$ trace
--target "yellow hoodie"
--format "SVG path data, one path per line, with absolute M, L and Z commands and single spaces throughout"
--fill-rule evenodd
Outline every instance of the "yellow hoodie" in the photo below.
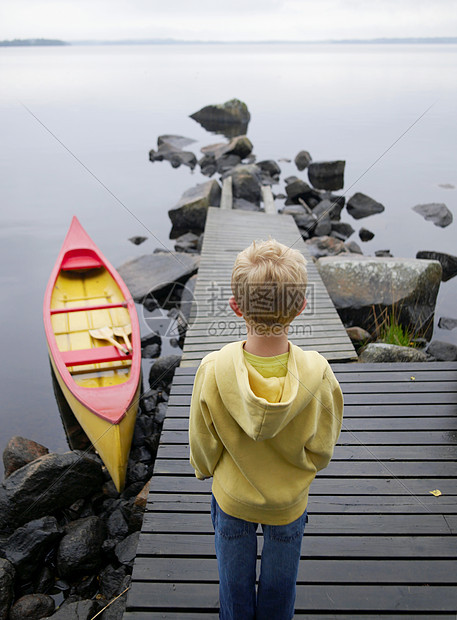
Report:
M 309 487 L 317 472 L 328 465 L 341 429 L 343 408 L 343 399 L 340 387 L 327 361 L 316 351 L 304 351 L 290 342 L 286 377 L 263 378 L 243 357 L 243 341 L 228 344 L 220 350 L 205 356 L 196 373 L 191 403 L 189 427 L 190 461 L 199 479 L 213 476 L 212 491 L 221 509 L 229 515 L 249 521 L 271 525 L 287 524 L 298 518 L 307 507 Z M 255 392 L 268 395 L 268 399 L 256 396 L 250 385 L 255 385 Z

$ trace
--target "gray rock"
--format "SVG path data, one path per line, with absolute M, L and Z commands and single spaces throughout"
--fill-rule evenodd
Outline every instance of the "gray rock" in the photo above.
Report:
M 140 532 L 134 532 L 122 541 L 116 545 L 115 549 L 115 553 L 118 560 L 121 564 L 129 566 L 133 565 L 134 560 L 136 555 L 136 551 L 139 539 Z
M 166 134 L 168 135 L 162 135 L 157 138 L 157 143 L 159 147 L 164 144 L 167 144 L 177 149 L 182 149 L 187 146 L 191 144 L 196 142 L 196 140 L 189 138 L 177 135 L 172 135 Z
M 408 362 L 423 362 L 428 361 L 428 357 L 425 353 L 414 348 L 395 345 L 382 343 L 372 343 L 367 345 L 367 346 L 359 356 L 359 361 L 365 363 Z
M 374 238 L 375 234 L 369 230 L 363 227 L 359 230 L 359 237 L 361 241 L 366 242 Z
M 428 221 L 432 221 L 434 225 L 442 228 L 446 227 L 452 223 L 453 219 L 452 213 L 444 203 L 430 203 L 428 204 L 422 204 L 414 206 L 412 209 L 424 217 Z
M 354 241 L 350 241 L 345 243 L 345 248 L 351 253 L 353 253 L 363 255 L 363 253 L 359 245 Z
M 359 219 L 367 217 L 374 214 L 383 212 L 385 208 L 381 203 L 377 202 L 370 197 L 362 193 L 358 192 L 349 199 L 347 205 L 347 210 L 354 219 Z
M 279 182 L 279 178 L 281 173 L 281 170 L 278 164 L 273 160 L 262 160 L 256 164 L 260 169 L 262 173 L 262 178 L 264 179 L 271 180 L 276 183 Z
M 355 327 L 350 327 L 346 329 L 348 335 L 352 342 L 357 343 L 364 343 L 369 341 L 373 338 L 370 333 L 362 328 L 357 326 L 353 326 Z
M 13 564 L 6 559 L 0 558 L 0 620 L 7 620 L 8 618 L 10 606 L 14 597 L 14 590 L 15 570 Z
M 454 277 L 457 273 L 457 256 L 455 256 L 445 253 L 433 251 L 418 251 L 415 258 L 422 259 L 435 260 L 439 261 L 442 267 L 442 281 L 447 281 Z
M 311 161 L 312 161 L 312 157 L 308 151 L 302 150 L 296 156 L 294 160 L 294 162 L 297 168 L 301 171 L 307 168 Z
M 55 602 L 51 597 L 44 594 L 29 594 L 24 596 L 23 596 L 15 602 L 10 611 L 9 620 L 39 620 L 51 616 L 55 609 Z
M 120 509 L 117 509 L 112 512 L 107 521 L 107 526 L 109 538 L 116 539 L 120 540 L 127 536 L 128 532 L 128 526 L 126 521 Z
M 314 235 L 318 237 L 328 236 L 332 230 L 332 221 L 328 215 L 320 215 L 318 218 L 317 224 L 314 230 Z
M 64 602 L 60 607 L 57 612 L 52 615 L 52 620 L 91 620 L 95 614 L 99 612 L 101 607 L 99 601 L 95 600 L 81 600 L 68 603 Z
M 129 289 L 135 301 L 143 303 L 149 295 L 165 290 L 175 282 L 185 279 L 197 271 L 200 259 L 198 255 L 186 253 L 166 252 L 157 252 L 157 253 L 141 256 L 120 266 L 118 271 Z
M 128 239 L 135 245 L 139 245 L 145 242 L 148 238 L 149 237 L 141 236 L 134 236 Z
M 296 224 L 299 228 L 302 233 L 306 232 L 308 237 L 312 235 L 316 227 L 318 222 L 316 216 L 313 214 L 301 213 L 303 214 L 297 214 L 293 215 Z
M 351 236 L 355 232 L 353 227 L 349 223 L 332 221 L 332 233 L 335 232 L 341 235 L 342 239 L 345 240 Z
M 375 252 L 375 256 L 378 257 L 393 257 L 392 252 L 391 254 L 390 250 L 386 249 L 387 250 L 376 250 Z
M 155 343 L 155 344 L 148 345 L 142 348 L 142 358 L 145 359 L 150 359 L 159 357 L 161 352 L 161 347 L 160 345 Z
M 208 105 L 189 116 L 200 123 L 206 130 L 218 132 L 219 129 L 225 135 L 229 137 L 246 134 L 248 125 L 250 118 L 250 114 L 246 104 L 237 99 L 233 99 L 222 104 Z
M 9 504 L 13 508 L 16 525 L 21 525 L 31 520 L 53 513 L 57 510 L 69 506 L 76 500 L 91 494 L 96 490 L 101 488 L 103 481 L 101 462 L 97 457 L 84 454 L 79 451 L 74 451 L 61 454 L 51 453 L 43 456 L 24 466 L 10 475 L 4 482 L 7 497 Z
M 247 135 L 240 135 L 235 137 L 228 143 L 220 143 L 203 147 L 201 150 L 205 155 L 211 155 L 218 159 L 225 155 L 232 154 L 244 159 L 252 152 L 253 146 Z
M 201 173 L 206 176 L 211 177 L 217 170 L 217 165 L 215 157 L 207 154 L 202 158 L 198 161 L 198 166 L 199 165 L 201 169 Z
M 179 168 L 182 164 L 189 167 L 193 170 L 197 164 L 197 160 L 195 154 L 189 151 L 185 151 L 166 142 L 163 142 L 156 151 L 152 148 L 149 153 L 149 160 L 152 162 L 166 160 L 170 162 L 173 168 Z
M 66 528 L 66 533 L 62 539 L 58 548 L 57 555 L 57 566 L 60 577 L 65 578 L 92 572 L 98 569 L 102 560 L 101 553 L 102 546 L 106 536 L 105 526 L 99 517 L 92 516 L 70 523 Z
M 457 346 L 443 341 L 434 340 L 430 344 L 426 350 L 429 355 L 433 356 L 436 360 L 441 361 L 457 361 Z
M 3 454 L 4 474 L 6 478 L 13 472 L 43 455 L 48 454 L 49 450 L 44 446 L 29 439 L 18 436 L 15 436 L 10 439 L 5 448 Z
M 254 164 L 241 164 L 232 169 L 230 173 L 226 173 L 223 177 L 232 176 L 232 193 L 234 199 L 243 199 L 256 205 L 260 205 L 261 195 L 261 181 L 262 177 L 261 170 Z
M 155 419 L 157 423 L 162 423 L 164 420 L 166 416 L 168 406 L 167 403 L 161 402 L 157 407 L 155 414 Z
M 59 526 L 56 519 L 51 516 L 47 516 L 34 520 L 16 529 L 9 539 L 5 551 L 6 558 L 14 565 L 18 576 L 24 580 L 29 579 L 41 565 L 42 560 L 46 554 L 63 535 L 63 530 Z
M 241 163 L 241 159 L 238 155 L 232 154 L 223 155 L 216 160 L 216 171 L 222 175 L 230 171 L 235 167 Z
M 173 355 L 162 356 L 155 361 L 151 367 L 149 377 L 149 381 L 151 388 L 155 388 L 160 385 L 167 385 L 172 381 L 176 367 L 178 368 L 182 355 Z
M 109 564 L 100 572 L 100 592 L 104 598 L 108 600 L 113 598 L 122 592 L 121 587 L 126 575 L 126 566 L 121 566 L 117 569 L 113 566 Z
M 298 179 L 287 184 L 285 188 L 288 199 L 289 200 L 295 203 L 298 203 L 300 199 L 304 200 L 308 205 L 309 198 L 314 198 L 320 200 L 320 195 L 308 184 L 304 180 Z
M 259 205 L 256 204 L 247 200 L 240 198 L 235 198 L 233 201 L 233 206 L 232 204 L 233 209 L 237 209 L 245 211 L 257 211 L 257 212 L 261 210 Z
M 375 258 L 355 255 L 320 258 L 317 263 L 320 274 L 332 300 L 345 325 L 358 325 L 370 331 L 374 326 L 373 306 L 379 316 L 384 311 L 394 311 L 400 323 L 414 331 L 416 335 L 430 336 L 433 325 L 433 316 L 441 278 L 441 269 L 438 261 L 424 261 L 413 259 Z
M 340 161 L 322 162 L 318 162 L 310 163 L 308 167 L 308 177 L 313 187 L 318 189 L 333 190 L 338 190 L 344 187 L 344 177 L 345 161 L 338 160 Z
M 197 252 L 198 244 L 200 235 L 189 232 L 182 235 L 175 240 L 175 250 L 178 252 Z
M 168 213 L 172 223 L 172 229 L 170 233 L 170 238 L 175 239 L 188 231 L 199 235 L 204 230 L 208 206 L 213 206 L 217 207 L 220 205 L 221 189 L 217 181 L 212 180 L 189 189 L 184 193 L 174 209 L 169 210 Z
M 457 326 L 457 319 L 448 317 L 440 317 L 438 324 L 438 327 L 442 329 L 451 330 L 455 329 Z
M 329 217 L 333 221 L 339 221 L 341 212 L 345 204 L 338 200 L 333 201 L 328 199 L 324 199 L 317 204 L 313 210 L 313 212 L 318 218 L 324 215 Z
M 344 243 L 336 238 L 328 236 L 321 237 L 314 237 L 306 241 L 305 242 L 310 253 L 314 258 L 318 258 L 338 255 L 341 254 L 348 254 L 349 252 Z

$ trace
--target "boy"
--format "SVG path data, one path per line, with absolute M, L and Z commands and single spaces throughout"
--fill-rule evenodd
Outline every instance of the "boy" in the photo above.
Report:
M 305 292 L 307 283 L 306 259 L 298 252 L 272 240 L 255 242 L 237 256 L 232 274 L 232 296 L 228 302 L 232 310 L 246 321 L 247 340 L 226 345 L 203 359 L 195 377 L 189 423 L 190 460 L 198 479 L 213 477 L 211 509 L 219 574 L 220 619 L 225 620 L 291 620 L 294 614 L 295 593 L 302 538 L 307 517 L 308 490 L 316 472 L 328 465 L 341 429 L 343 402 L 341 390 L 327 361 L 315 351 L 306 352 L 288 341 L 288 329 L 291 322 L 306 306 Z M 255 592 L 257 545 L 256 530 L 260 522 L 263 532 L 263 545 L 257 597 Z

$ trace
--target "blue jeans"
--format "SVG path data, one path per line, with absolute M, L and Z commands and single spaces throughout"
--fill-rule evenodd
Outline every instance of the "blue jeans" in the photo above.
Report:
M 258 588 L 256 597 L 257 524 L 233 517 L 222 511 L 213 495 L 211 507 L 211 513 L 215 536 L 215 544 L 219 575 L 220 620 L 289 620 L 293 619 L 297 577 L 301 547 L 305 525 L 308 519 L 306 510 L 301 517 L 289 524 L 276 526 L 262 525 L 264 539 Z

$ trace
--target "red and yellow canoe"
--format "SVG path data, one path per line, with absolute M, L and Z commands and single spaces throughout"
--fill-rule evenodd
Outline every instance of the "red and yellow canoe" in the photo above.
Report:
M 124 487 L 129 454 L 138 407 L 141 370 L 141 347 L 139 325 L 134 302 L 123 280 L 83 229 L 77 218 L 74 216 L 47 285 L 44 302 L 44 323 L 51 362 L 59 384 L 74 414 L 106 466 L 118 490 Z M 117 346 L 94 336 L 94 330 L 106 329 L 117 334 L 121 327 L 129 335 L 125 337 L 113 336 Z

